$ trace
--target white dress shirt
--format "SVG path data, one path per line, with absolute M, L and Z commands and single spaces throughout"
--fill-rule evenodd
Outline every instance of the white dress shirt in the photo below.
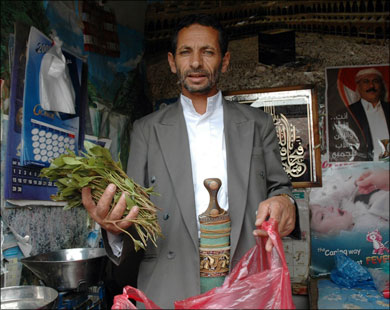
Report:
M 196 112 L 191 100 L 183 95 L 181 95 L 180 99 L 187 128 L 190 150 L 196 213 L 199 232 L 199 225 L 198 216 L 207 209 L 210 199 L 209 193 L 203 184 L 204 179 L 209 178 L 219 178 L 222 184 L 217 197 L 219 206 L 228 211 L 227 174 L 226 157 L 222 97 L 220 90 L 216 95 L 208 98 L 206 111 L 203 115 Z M 108 241 L 115 256 L 120 257 L 123 247 L 123 242 L 122 235 L 115 235 L 107 232 Z
M 371 136 L 373 143 L 374 160 L 378 160 L 380 154 L 384 152 L 384 148 L 380 140 L 385 139 L 389 139 L 389 131 L 386 120 L 384 112 L 380 101 L 374 108 L 371 103 L 367 101 L 362 98 L 361 102 L 366 114 L 370 128 Z
M 205 114 L 199 114 L 195 109 L 190 99 L 182 95 L 180 99 L 186 123 L 190 147 L 191 162 L 192 170 L 196 212 L 197 217 L 207 209 L 210 199 L 209 193 L 202 182 L 208 178 L 220 178 L 222 185 L 218 193 L 218 203 L 223 209 L 228 210 L 227 179 L 226 154 L 223 113 L 222 94 L 219 90 L 217 94 L 207 99 L 207 108 Z

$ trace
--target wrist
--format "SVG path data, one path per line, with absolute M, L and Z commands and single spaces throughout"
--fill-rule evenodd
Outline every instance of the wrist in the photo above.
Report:
M 280 196 L 285 197 L 289 199 L 291 203 L 295 205 L 295 202 L 294 197 L 293 199 L 290 195 L 283 193 L 276 196 Z

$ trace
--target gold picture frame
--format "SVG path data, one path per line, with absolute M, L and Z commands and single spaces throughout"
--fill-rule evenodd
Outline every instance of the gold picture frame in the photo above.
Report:
M 226 99 L 259 108 L 272 115 L 277 133 L 283 166 L 292 181 L 293 188 L 322 187 L 322 181 L 321 154 L 320 146 L 318 109 L 316 92 L 313 86 L 309 85 L 271 88 L 233 91 L 224 92 L 223 94 Z

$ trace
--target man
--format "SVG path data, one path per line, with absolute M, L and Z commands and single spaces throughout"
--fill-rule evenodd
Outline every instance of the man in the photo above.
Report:
M 383 79 L 381 72 L 374 68 L 367 68 L 358 71 L 355 77 L 358 92 L 361 98 L 360 100 L 350 105 L 349 108 L 350 112 L 360 131 L 361 135 L 359 152 L 358 157 L 367 160 L 378 160 L 380 155 L 385 151 L 384 148 L 385 146 L 381 140 L 389 140 L 389 134 L 390 123 L 389 114 L 389 103 L 383 101 L 385 90 Z
M 231 269 L 255 243 L 254 235 L 267 235 L 259 227 L 268 217 L 275 218 L 279 223 L 280 236 L 287 236 L 292 232 L 297 221 L 296 207 L 291 199 L 290 182 L 282 167 L 276 135 L 271 116 L 249 106 L 225 101 L 216 86 L 220 73 L 226 72 L 231 56 L 227 49 L 227 39 L 224 31 L 218 22 L 206 15 L 192 15 L 185 18 L 179 23 L 172 41 L 172 51 L 167 54 L 170 70 L 178 76 L 182 93 L 179 101 L 147 116 L 134 123 L 129 158 L 128 173 L 136 182 L 148 187 L 153 185 L 160 196 L 150 198 L 161 210 L 158 216 L 164 237 L 159 239 L 157 248 L 151 245 L 146 249 L 139 267 L 138 286 L 151 299 L 162 308 L 172 308 L 174 302 L 200 293 L 199 233 L 197 216 L 207 208 L 209 196 L 202 183 L 205 178 L 216 177 L 222 180 L 222 186 L 218 194 L 218 200 L 221 207 L 228 210 L 231 218 Z M 133 246 L 127 236 L 104 220 L 121 219 L 126 202 L 123 196 L 108 217 L 108 206 L 112 199 L 115 186 L 109 186 L 96 207 L 91 198 L 89 189 L 83 189 L 83 203 L 92 218 L 102 226 L 108 254 L 116 263 L 121 263 L 133 250 Z M 137 217 L 137 211 L 135 207 L 126 218 L 131 219 Z M 112 234 L 119 234 L 121 244 L 118 248 Z M 130 223 L 122 222 L 120 228 L 131 229 Z M 266 246 L 269 252 L 273 246 L 269 239 Z M 298 226 L 294 232 L 299 237 Z

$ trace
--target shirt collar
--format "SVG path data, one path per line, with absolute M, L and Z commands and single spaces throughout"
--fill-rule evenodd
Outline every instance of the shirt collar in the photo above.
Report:
M 366 100 L 362 98 L 361 97 L 361 102 L 363 106 L 366 111 L 377 111 L 379 110 L 381 105 L 381 101 L 378 101 L 378 103 L 374 108 L 371 103 Z
M 207 104 L 206 113 L 203 115 L 209 115 L 222 106 L 222 94 L 220 90 L 215 95 L 207 98 Z M 191 113 L 199 116 L 200 115 L 195 109 L 192 103 L 191 99 L 181 94 L 180 97 L 181 104 L 183 108 L 184 113 Z

